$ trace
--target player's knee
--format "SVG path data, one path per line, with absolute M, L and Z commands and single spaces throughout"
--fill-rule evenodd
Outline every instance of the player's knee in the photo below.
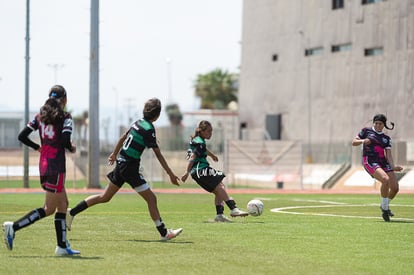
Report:
M 100 203 L 106 203 L 110 201 L 112 197 L 113 196 L 100 196 L 99 199 Z
M 398 183 L 394 183 L 396 184 L 392 184 L 390 188 L 396 195 L 399 191 L 399 187 Z

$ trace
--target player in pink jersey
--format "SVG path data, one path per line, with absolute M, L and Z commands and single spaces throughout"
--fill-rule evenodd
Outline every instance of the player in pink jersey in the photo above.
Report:
M 3 224 L 4 236 L 4 240 L 6 245 L 9 250 L 13 250 L 13 242 L 17 231 L 32 224 L 37 221 L 49 215 L 55 214 L 54 220 L 57 242 L 55 253 L 57 255 L 73 255 L 80 254 L 79 251 L 71 249 L 66 237 L 66 213 L 68 205 L 68 200 L 65 188 L 65 178 L 66 168 L 65 149 L 72 153 L 76 153 L 76 146 L 71 142 L 71 138 L 73 123 L 71 115 L 64 111 L 67 103 L 67 99 L 66 90 L 61 85 L 54 85 L 49 92 L 49 97 L 36 115 L 19 134 L 18 139 L 23 143 L 40 153 L 39 166 L 41 187 L 46 191 L 44 206 L 33 210 L 14 222 L 7 221 Z M 29 136 L 32 132 L 38 130 L 41 143 L 40 145 L 31 140 Z

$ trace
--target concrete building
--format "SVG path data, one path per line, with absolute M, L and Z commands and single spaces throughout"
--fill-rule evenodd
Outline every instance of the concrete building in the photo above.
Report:
M 25 126 L 27 122 L 24 121 L 24 112 L 14 112 L 0 111 L 0 149 L 15 149 L 21 147 L 20 141 L 18 141 L 17 137 L 19 133 Z M 31 111 L 30 115 L 30 119 L 32 119 L 35 113 Z
M 394 141 L 414 141 L 413 120 L 414 114 L 414 0 L 271 0 L 243 0 L 243 18 L 241 68 L 239 98 L 239 115 L 240 123 L 247 127 L 248 139 L 263 139 L 266 135 L 283 140 L 300 140 L 304 143 L 321 143 L 350 142 L 362 127 L 370 125 L 372 117 L 377 113 L 383 113 L 396 124 L 395 129 L 389 133 Z

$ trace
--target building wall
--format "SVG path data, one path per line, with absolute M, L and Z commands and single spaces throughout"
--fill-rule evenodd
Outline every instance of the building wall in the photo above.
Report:
M 241 66 L 239 98 L 239 116 L 241 124 L 246 121 L 250 139 L 263 138 L 266 114 L 282 114 L 282 140 L 298 139 L 307 142 L 333 142 L 350 141 L 362 127 L 370 125 L 372 117 L 377 113 L 385 113 L 389 120 L 396 122 L 396 127 L 390 134 L 394 140 L 414 140 L 414 129 L 411 120 L 414 116 L 414 50 L 414 0 L 400 0 L 386 1 L 364 5 L 358 0 L 344 0 L 344 8 L 332 10 L 332 0 L 243 0 L 243 20 Z M 351 48 L 345 51 L 332 52 L 332 46 L 350 43 Z M 382 55 L 365 56 L 365 49 L 382 48 Z M 305 56 L 305 49 L 322 48 L 321 54 Z
M 11 149 L 20 148 L 21 144 L 17 137 L 20 132 L 25 126 L 28 123 L 24 121 L 24 112 L 8 112 L 0 111 L 0 149 Z M 34 115 L 32 111 L 29 116 L 31 120 Z

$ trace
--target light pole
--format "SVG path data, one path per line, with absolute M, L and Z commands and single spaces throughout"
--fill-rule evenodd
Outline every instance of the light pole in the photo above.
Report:
M 312 152 L 311 138 L 312 130 L 311 132 L 312 127 L 311 120 L 312 109 L 311 98 L 311 61 L 310 56 L 306 56 L 306 43 L 304 42 L 308 42 L 303 31 L 301 29 L 299 32 L 300 36 L 301 34 L 302 41 L 302 45 L 303 53 L 307 59 L 307 84 L 306 82 L 307 90 L 307 104 L 308 118 L 307 123 L 308 121 L 308 141 L 306 161 L 308 163 L 313 163 Z
M 30 0 L 26 0 L 26 25 L 25 48 L 25 113 L 24 118 L 25 116 L 25 122 L 29 121 L 29 92 L 30 70 Z M 24 146 L 24 188 L 29 188 L 29 157 L 28 146 Z
M 126 105 L 127 113 L 127 120 L 128 118 L 127 126 L 131 125 L 133 121 L 134 117 L 133 119 L 131 111 L 136 105 L 135 104 L 135 99 L 133 98 L 126 98 L 125 100 L 126 102 L 125 107 Z
M 66 66 L 63 64 L 53 63 L 55 64 L 48 64 L 46 65 L 54 71 L 54 84 L 57 84 L 58 76 L 58 71 Z
M 168 103 L 172 103 L 172 83 L 171 70 L 171 66 L 172 60 L 169 58 L 166 59 L 167 71 L 167 80 L 168 96 L 167 101 Z
M 113 86 L 112 89 L 115 95 L 115 111 L 114 128 L 114 136 L 115 136 L 114 140 L 116 143 L 117 138 L 119 137 L 118 130 L 119 125 L 118 122 L 118 95 L 117 88 Z

